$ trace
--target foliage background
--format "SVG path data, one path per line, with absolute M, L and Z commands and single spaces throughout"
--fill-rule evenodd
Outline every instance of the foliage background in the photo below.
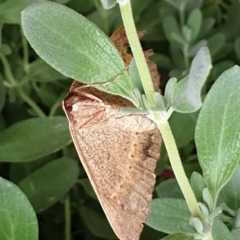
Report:
M 23 36 L 20 25 L 20 11 L 36 0 L 0 0 L 1 45 L 0 50 L 1 61 L 0 74 L 0 176 L 11 181 L 20 187 L 30 201 L 37 213 L 40 232 L 40 239 L 65 239 L 66 222 L 70 224 L 68 216 L 71 215 L 71 223 L 72 239 L 116 239 L 103 213 L 79 160 L 70 138 L 67 121 L 61 108 L 61 101 L 66 94 L 72 81 L 54 70 L 40 59 L 30 47 Z M 205 45 L 209 47 L 213 61 L 213 68 L 203 91 L 204 96 L 218 76 L 224 71 L 235 64 L 240 64 L 240 20 L 239 16 L 240 2 L 236 0 L 223 1 L 211 0 L 202 1 L 198 0 L 192 1 L 156 0 L 142 1 L 132 0 L 135 21 L 139 30 L 146 29 L 147 33 L 142 39 L 143 49 L 153 49 L 155 54 L 152 58 L 157 64 L 161 77 L 161 86 L 163 90 L 169 77 L 176 77 L 180 79 L 187 74 L 192 58 L 200 47 Z M 170 120 L 171 125 L 188 177 L 194 171 L 200 171 L 193 139 L 196 121 L 198 113 L 190 114 L 184 114 L 174 113 Z M 97 25 L 109 36 L 121 25 L 120 13 L 117 6 L 109 11 L 103 9 L 99 0 L 59 0 L 55 2 L 64 4 L 85 16 Z M 163 146 L 161 158 L 156 169 L 157 181 L 154 197 L 168 197 L 183 198 L 174 178 L 168 163 L 168 159 Z M 163 234 L 146 226 L 140 239 L 152 240 L 161 238 Z M 189 28 L 194 32 L 194 37 L 189 38 Z M 30 187 L 34 184 L 36 192 Z

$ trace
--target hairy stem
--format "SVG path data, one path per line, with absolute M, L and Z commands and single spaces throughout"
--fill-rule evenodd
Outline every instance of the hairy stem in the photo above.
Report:
M 161 133 L 166 147 L 171 164 L 177 180 L 185 198 L 192 215 L 200 218 L 203 222 L 203 218 L 196 199 L 192 189 L 184 171 L 178 151 L 173 135 L 168 122 L 167 121 L 163 123 L 161 121 L 159 124 L 159 114 L 155 112 L 152 115 L 152 120 L 156 122 Z M 138 37 L 133 19 L 131 5 L 130 1 L 125 1 L 124 3 L 120 4 L 120 8 L 124 26 L 133 55 L 135 59 L 136 63 L 141 79 L 145 94 L 149 103 L 151 107 L 154 107 L 155 105 L 153 97 L 154 90 L 150 73 L 142 50 Z
M 193 191 L 187 178 L 182 165 L 178 150 L 171 130 L 168 122 L 163 122 L 165 123 L 159 123 L 158 126 L 162 135 L 168 154 L 170 162 L 176 178 L 185 198 L 192 216 L 197 217 L 198 217 L 202 220 L 204 219 L 203 218 L 196 199 Z
M 121 14 L 127 37 L 137 66 L 142 83 L 146 97 L 151 107 L 154 107 L 155 105 L 153 97 L 154 89 L 151 77 L 143 52 L 137 33 L 132 13 L 131 3 L 130 1 L 126 1 L 126 3 L 120 5 Z

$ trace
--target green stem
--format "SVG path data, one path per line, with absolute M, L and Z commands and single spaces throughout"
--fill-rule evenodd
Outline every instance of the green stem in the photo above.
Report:
M 192 216 L 197 217 L 199 217 L 203 222 L 203 218 L 193 191 L 187 178 L 184 171 L 175 141 L 171 130 L 168 122 L 163 122 L 165 123 L 159 123 L 158 126 L 159 128 L 167 150 L 170 162 L 176 178 L 180 187 L 182 191 Z
M 29 54 L 28 47 L 28 43 L 22 31 L 22 28 L 20 32 L 21 32 L 22 43 L 23 51 L 23 61 L 24 69 L 27 74 L 29 73 Z
M 102 5 L 99 0 L 95 0 L 94 3 L 95 6 L 99 13 L 100 13 L 102 21 L 103 21 L 103 30 L 107 35 L 109 32 L 109 26 L 108 15 L 108 11 L 102 7 Z
M 4 56 L 6 55 L 0 54 L 0 58 L 3 64 L 4 68 L 5 75 L 7 80 L 11 83 L 12 86 L 17 86 L 17 83 L 12 73 L 12 71 L 10 67 L 9 63 L 6 57 Z
M 19 94 L 23 100 L 27 103 L 28 103 L 38 116 L 43 118 L 47 116 L 45 114 L 38 106 L 24 91 L 21 87 L 18 87 L 17 89 Z
M 66 94 L 65 90 L 59 97 L 56 101 L 51 108 L 49 115 L 51 117 L 52 115 L 53 117 L 56 111 L 61 105 L 62 100 L 63 98 Z
M 147 99 L 151 107 L 154 107 L 155 105 L 153 97 L 154 89 L 150 73 L 139 41 L 135 26 L 133 19 L 131 5 L 130 0 L 123 4 L 119 4 L 124 25 L 125 29 L 131 49 L 133 53 L 142 83 Z M 188 180 L 185 174 L 179 155 L 176 144 L 169 125 L 167 121 L 163 123 L 159 123 L 158 127 L 161 132 L 168 154 L 174 172 L 177 180 L 185 198 L 192 215 L 199 218 L 204 221 L 196 199 Z M 158 122 L 158 114 L 153 114 L 153 120 L 157 120 L 154 122 Z
M 180 15 L 180 24 L 182 30 L 185 24 L 185 13 L 186 1 L 182 1 L 180 5 L 179 13 Z M 188 43 L 186 44 L 184 44 L 183 49 L 183 56 L 186 69 L 189 69 L 190 64 L 189 61 L 188 50 L 189 52 L 189 47 Z
M 132 52 L 137 66 L 142 83 L 147 100 L 151 107 L 155 107 L 155 105 L 153 97 L 154 89 L 150 73 L 143 52 L 137 33 L 132 13 L 131 2 L 129 1 L 124 4 L 119 4 L 120 6 L 121 14 L 126 33 Z
M 67 197 L 64 204 L 65 208 L 65 240 L 71 240 L 71 213 L 70 202 L 69 197 Z
M 188 54 L 189 47 L 188 44 L 185 44 L 183 47 L 183 55 L 186 69 L 189 69 L 190 65 Z
M 186 1 L 182 1 L 180 5 L 179 11 L 180 17 L 180 23 L 181 27 L 183 27 L 185 23 L 185 9 Z
M 16 80 L 14 77 L 8 61 L 4 54 L 0 54 L 0 58 L 2 62 L 4 67 L 5 75 L 6 79 L 8 80 L 12 87 L 16 87 L 19 94 L 22 99 L 31 106 L 31 107 L 36 113 L 39 117 L 46 117 L 45 113 L 41 110 L 38 106 L 24 91 L 20 85 Z

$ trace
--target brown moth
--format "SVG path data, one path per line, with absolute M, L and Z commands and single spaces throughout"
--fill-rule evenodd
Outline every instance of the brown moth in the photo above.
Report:
M 116 235 L 122 240 L 138 240 L 144 224 L 146 220 L 155 182 L 155 176 L 154 171 L 157 159 L 160 157 L 161 136 L 155 123 L 143 115 L 125 114 L 119 111 L 123 107 L 133 107 L 132 103 L 122 97 L 102 92 L 92 86 L 88 86 L 75 81 L 74 80 L 69 93 L 63 101 L 63 107 L 69 122 L 69 127 L 72 138 L 81 161 L 103 209 Z

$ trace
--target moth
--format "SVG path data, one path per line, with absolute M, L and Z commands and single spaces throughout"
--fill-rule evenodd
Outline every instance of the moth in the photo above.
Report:
M 160 156 L 161 136 L 156 124 L 144 115 L 124 114 L 119 110 L 123 107 L 133 107 L 132 103 L 122 97 L 102 92 L 92 86 L 88 86 L 74 81 L 68 94 L 63 101 L 63 108 L 69 121 L 69 128 L 75 146 L 83 166 L 109 222 L 117 236 L 122 240 L 138 240 L 143 227 L 143 224 L 146 220 L 155 182 L 155 176 L 154 171 L 157 160 Z

